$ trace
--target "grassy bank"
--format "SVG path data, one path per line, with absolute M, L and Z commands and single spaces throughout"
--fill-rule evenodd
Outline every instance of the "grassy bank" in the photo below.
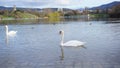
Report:
M 28 19 L 32 18 L 37 19 L 39 17 L 33 14 L 31 14 L 27 12 L 17 11 L 12 12 L 14 11 L 11 12 L 3 12 L 3 14 L 0 14 L 0 18 L 1 20 L 5 20 L 8 19 L 6 20 L 17 19 L 25 19 L 30 18 Z

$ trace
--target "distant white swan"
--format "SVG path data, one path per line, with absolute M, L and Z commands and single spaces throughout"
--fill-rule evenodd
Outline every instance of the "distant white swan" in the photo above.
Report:
M 17 32 L 18 31 L 8 31 L 8 27 L 9 26 L 5 25 L 6 31 L 6 35 L 9 36 L 15 36 Z
M 63 46 L 74 46 L 74 47 L 78 46 L 82 46 L 86 43 L 76 40 L 72 40 L 65 43 L 64 42 L 64 31 L 62 30 L 59 32 L 62 37 L 61 36 L 61 41 L 60 45 Z

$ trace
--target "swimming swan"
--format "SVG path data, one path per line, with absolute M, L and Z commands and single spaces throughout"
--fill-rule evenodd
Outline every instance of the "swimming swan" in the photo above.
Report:
M 6 35 L 9 36 L 15 36 L 17 32 L 18 31 L 9 31 L 8 33 L 8 27 L 9 26 L 5 25 L 6 31 Z
M 76 40 L 72 40 L 65 43 L 64 42 L 64 31 L 62 29 L 59 33 L 62 37 L 61 36 L 61 41 L 60 45 L 63 46 L 76 46 L 74 47 L 78 46 L 82 46 L 86 43 Z

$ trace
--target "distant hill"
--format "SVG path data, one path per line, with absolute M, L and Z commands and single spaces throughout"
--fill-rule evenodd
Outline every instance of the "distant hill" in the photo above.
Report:
M 85 10 L 85 8 L 79 8 L 79 10 Z
M 27 10 L 37 11 L 35 10 L 40 11 L 43 9 L 40 8 L 25 8 L 17 7 L 18 10 L 22 10 L 29 11 Z M 8 7 L 0 6 L 0 10 L 13 10 L 13 7 Z M 73 9 L 66 8 L 63 8 L 63 11 L 68 11 Z M 56 11 L 59 9 L 57 8 L 50 8 L 51 10 Z M 44 9 L 46 8 L 42 8 Z
M 1 6 L 0 5 L 0 9 L 5 9 L 5 7 Z
M 114 2 L 106 4 L 99 6 L 91 8 L 89 9 L 93 10 L 98 9 L 98 8 L 102 10 L 108 9 L 109 8 L 113 8 L 111 7 L 116 6 L 120 4 L 120 1 L 114 1 Z
M 17 7 L 17 9 L 22 10 L 40 10 L 42 9 L 36 8 L 25 8 Z M 8 7 L 0 6 L 0 10 L 13 10 L 13 7 Z
M 5 9 L 9 10 L 12 10 L 13 8 L 12 7 L 8 7 L 0 6 L 0 10 L 7 10 Z

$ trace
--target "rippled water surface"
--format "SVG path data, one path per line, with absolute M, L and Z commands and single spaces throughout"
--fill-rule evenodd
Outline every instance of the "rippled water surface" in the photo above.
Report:
M 120 22 L 116 23 L 112 23 L 105 21 L 77 21 L 73 20 L 75 21 L 62 21 L 57 24 L 58 23 L 50 24 L 42 24 L 38 23 L 32 24 L 8 24 L 9 30 L 9 31 L 13 30 L 18 31 L 16 35 L 17 36 L 12 37 L 8 36 L 9 37 L 6 37 L 5 32 L 5 28 L 3 24 L 0 25 L 0 68 L 120 68 Z M 85 47 L 60 47 L 60 37 L 59 32 L 60 30 L 64 30 L 65 34 L 65 37 L 64 42 L 71 40 L 77 40 L 82 41 L 87 43 L 83 46 Z

